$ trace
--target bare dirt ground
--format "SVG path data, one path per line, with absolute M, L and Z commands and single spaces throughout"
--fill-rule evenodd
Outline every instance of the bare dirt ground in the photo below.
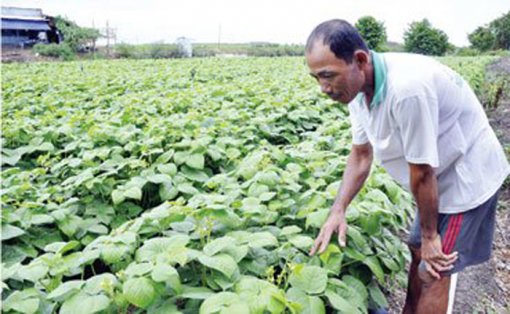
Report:
M 485 313 L 510 314 L 510 179 L 507 179 L 499 198 L 495 236 L 493 248 L 493 255 L 490 261 L 476 266 L 470 267 L 458 275 L 458 282 L 453 313 Z M 502 88 L 496 108 L 488 109 L 487 113 L 490 123 L 510 158 L 510 83 Z M 487 74 L 490 79 L 495 80 L 502 77 L 510 78 L 510 57 L 506 57 L 499 60 L 487 68 Z M 405 299 L 405 287 L 399 287 L 388 290 L 390 307 L 390 313 L 401 313 Z

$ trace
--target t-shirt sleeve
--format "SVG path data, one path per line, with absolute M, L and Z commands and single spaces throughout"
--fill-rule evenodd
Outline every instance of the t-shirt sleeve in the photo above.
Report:
M 349 106 L 349 116 L 351 124 L 352 140 L 352 144 L 356 145 L 360 145 L 365 144 L 369 142 L 368 138 L 365 132 L 363 127 L 358 118 L 355 111 Z
M 435 168 L 439 167 L 438 146 L 437 148 L 438 128 L 439 121 L 438 114 L 438 104 L 436 99 L 429 97 L 419 95 L 407 97 L 397 102 L 393 108 L 393 114 L 400 132 L 403 146 L 404 155 L 407 162 L 415 164 L 427 164 Z

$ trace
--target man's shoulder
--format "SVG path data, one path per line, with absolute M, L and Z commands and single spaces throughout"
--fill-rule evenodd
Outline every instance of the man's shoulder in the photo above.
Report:
M 406 53 L 385 53 L 384 56 L 387 68 L 388 93 L 395 96 L 400 99 L 410 96 L 423 95 L 429 94 L 434 87 L 433 80 L 439 64 L 435 59 L 422 55 Z

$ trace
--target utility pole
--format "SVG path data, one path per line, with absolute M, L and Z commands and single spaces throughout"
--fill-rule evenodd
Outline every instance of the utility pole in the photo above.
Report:
M 106 24 L 106 38 L 107 42 L 106 46 L 107 50 L 107 56 L 109 59 L 110 55 L 110 32 L 109 23 L 107 19 Z
M 218 33 L 218 49 L 220 49 L 221 39 L 221 23 L 219 24 Z
M 93 40 L 92 41 L 92 54 L 95 60 L 96 41 L 95 39 Z M 92 29 L 95 29 L 95 23 L 93 18 L 92 21 Z
M 106 39 L 106 45 L 107 57 L 110 57 L 110 40 L 113 40 L 114 45 L 116 42 L 116 29 L 109 26 L 109 22 L 107 19 L 106 24 L 106 26 L 103 32 L 103 34 Z

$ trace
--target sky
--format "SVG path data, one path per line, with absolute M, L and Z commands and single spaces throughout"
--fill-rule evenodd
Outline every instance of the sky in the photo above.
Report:
M 422 1 L 402 0 L 335 0 L 317 0 L 313 1 L 295 0 L 183 0 L 141 0 L 2 0 L 2 6 L 9 6 L 41 8 L 44 14 L 65 16 L 82 26 L 104 28 L 107 23 L 116 30 L 117 41 L 134 44 L 159 42 L 172 43 L 179 37 L 183 36 L 197 43 L 229 43 L 266 42 L 296 44 L 304 44 L 308 35 L 316 25 L 323 21 L 335 18 L 345 19 L 353 24 L 361 17 L 369 14 L 385 24 L 389 41 L 402 43 L 404 33 L 411 22 L 427 18 L 433 26 L 442 30 L 447 34 L 451 43 L 457 46 L 469 46 L 467 35 L 478 27 L 484 25 L 510 11 L 510 0 L 426 0 Z

